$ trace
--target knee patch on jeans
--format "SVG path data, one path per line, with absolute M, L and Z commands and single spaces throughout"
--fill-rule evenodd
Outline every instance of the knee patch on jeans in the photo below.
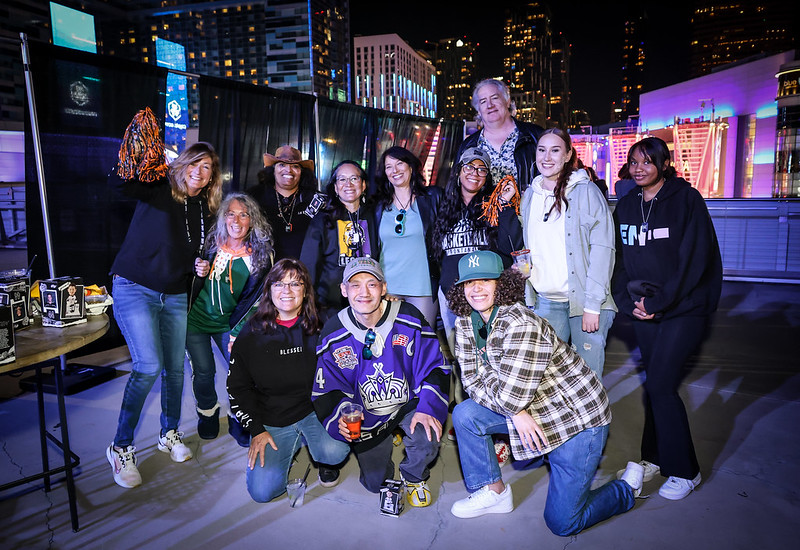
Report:
M 584 342 L 583 347 L 584 351 L 590 351 L 592 348 L 592 344 L 588 342 Z

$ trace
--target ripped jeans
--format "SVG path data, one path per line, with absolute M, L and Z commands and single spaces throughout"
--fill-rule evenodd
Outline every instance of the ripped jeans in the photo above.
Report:
M 601 381 L 604 366 L 607 335 L 615 317 L 615 311 L 606 309 L 601 310 L 599 321 L 599 329 L 593 333 L 587 333 L 582 330 L 582 316 L 569 317 L 569 302 L 561 302 L 550 300 L 537 293 L 536 297 L 537 301 L 533 311 L 552 325 L 558 337 L 571 345 Z

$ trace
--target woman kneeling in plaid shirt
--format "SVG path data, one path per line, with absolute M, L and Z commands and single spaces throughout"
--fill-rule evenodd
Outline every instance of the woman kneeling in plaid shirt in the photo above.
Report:
M 454 503 L 451 512 L 459 518 L 477 517 L 489 513 L 507 513 L 513 510 L 512 488 L 503 483 L 492 440 L 492 434 L 509 434 L 513 457 L 518 460 L 548 455 L 551 471 L 544 516 L 547 526 L 558 536 L 572 535 L 602 520 L 631 509 L 642 485 L 643 468 L 635 463 L 630 463 L 621 479 L 612 481 L 595 490 L 589 488 L 602 455 L 611 417 L 607 396 L 600 381 L 577 353 L 557 337 L 553 328 L 523 304 L 525 278 L 513 269 L 504 271 L 501 259 L 491 251 L 480 251 L 464 256 L 459 262 L 459 279 L 447 294 L 448 304 L 457 316 L 455 355 L 460 364 L 463 385 L 470 398 L 455 406 L 453 417 L 462 469 L 469 496 Z

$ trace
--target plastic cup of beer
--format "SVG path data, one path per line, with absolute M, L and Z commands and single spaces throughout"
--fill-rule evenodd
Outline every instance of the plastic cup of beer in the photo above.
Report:
M 286 487 L 288 499 L 289 499 L 290 507 L 295 508 L 302 506 L 306 489 L 306 484 L 304 480 L 299 478 L 289 480 Z
M 358 440 L 361 435 L 361 429 L 363 408 L 360 404 L 347 403 L 342 409 L 342 413 L 345 423 L 353 441 Z
M 530 277 L 531 271 L 531 265 L 530 250 L 528 249 L 515 250 L 511 253 L 514 263 L 514 267 L 527 278 Z

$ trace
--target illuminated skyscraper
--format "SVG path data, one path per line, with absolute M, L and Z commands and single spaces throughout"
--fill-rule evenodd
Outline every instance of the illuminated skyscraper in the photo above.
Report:
M 422 56 L 423 52 L 417 52 L 397 34 L 370 35 L 353 38 L 355 61 L 354 103 L 361 105 L 395 112 L 427 117 L 437 117 L 437 87 L 435 67 L 430 60 Z
M 542 126 L 559 125 L 565 129 L 569 122 L 569 67 L 570 45 L 560 33 L 553 33 L 550 8 L 543 2 L 528 2 L 524 8 L 507 10 L 504 29 L 503 43 L 505 48 L 504 65 L 504 77 L 513 92 L 531 92 L 537 101 L 525 104 L 533 107 L 532 111 L 520 110 L 518 115 L 520 119 L 534 122 Z M 544 108 L 539 111 L 538 107 L 540 98 L 544 98 Z
M 741 60 L 756 54 L 781 52 L 795 48 L 797 44 L 797 5 L 793 2 L 781 0 L 758 0 L 754 1 L 736 0 L 720 1 L 716 0 L 696 0 L 690 23 L 692 32 L 690 70 L 693 77 L 709 73 L 716 66 Z
M 477 80 L 478 56 L 478 46 L 465 38 L 448 38 L 427 44 L 426 51 L 430 53 L 436 70 L 438 89 L 439 116 L 450 119 L 463 120 L 472 120 L 476 114 L 471 104 L 471 97 L 472 89 Z
M 315 92 L 323 97 L 345 101 L 349 99 L 350 46 L 349 29 L 349 0 L 313 0 L 309 1 L 269 0 L 257 2 L 194 2 L 185 0 L 126 1 L 127 10 L 125 19 L 102 21 L 101 28 L 104 37 L 103 52 L 155 64 L 154 41 L 156 36 L 184 45 L 187 57 L 187 71 L 299 92 Z
M 350 45 L 349 0 L 265 0 L 266 26 L 266 67 L 270 86 L 297 92 L 314 92 L 329 99 L 350 102 Z
M 645 60 L 644 15 L 633 15 L 625 20 L 624 27 L 624 34 L 622 54 L 622 85 L 619 106 L 621 110 L 614 119 L 618 120 L 624 120 L 632 116 L 638 116 L 639 110 L 639 96 L 643 92 Z

